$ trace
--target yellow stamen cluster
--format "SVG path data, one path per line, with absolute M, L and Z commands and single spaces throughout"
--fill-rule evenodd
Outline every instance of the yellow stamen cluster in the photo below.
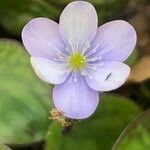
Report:
M 83 68 L 85 65 L 85 58 L 82 54 L 78 53 L 76 53 L 74 54 L 69 57 L 69 61 L 71 68 L 75 70 L 79 70 Z

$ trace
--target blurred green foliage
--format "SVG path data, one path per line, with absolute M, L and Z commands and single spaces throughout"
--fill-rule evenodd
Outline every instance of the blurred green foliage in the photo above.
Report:
M 113 150 L 148 150 L 150 147 L 150 109 L 140 115 L 132 122 L 129 125 L 123 132 L 115 144 Z
M 131 67 L 134 66 L 138 58 L 138 52 L 136 47 L 132 53 L 125 62 L 127 64 Z
M 57 124 L 52 124 L 50 127 L 48 134 L 47 140 L 47 144 L 45 148 L 45 150 L 75 150 L 79 149 L 86 150 L 110 150 L 117 138 L 125 127 L 133 118 L 136 115 L 140 112 L 140 110 L 138 106 L 130 100 L 126 98 L 120 96 L 106 95 L 102 95 L 100 98 L 100 103 L 99 107 L 94 115 L 88 119 L 84 121 L 75 123 L 72 128 L 71 132 L 66 135 L 61 133 L 62 131 L 62 127 L 61 127 Z
M 47 17 L 53 19 L 57 16 L 58 16 L 59 12 L 57 8 L 57 11 L 54 6 L 49 5 L 43 1 L 41 0 L 0 0 L 0 24 L 12 34 L 21 36 L 20 35 L 22 29 L 27 22 L 33 18 L 42 16 Z
M 10 148 L 4 145 L 0 145 L 0 150 L 12 150 Z
M 0 124 L 0 143 L 17 144 L 24 144 L 36 142 L 43 139 L 47 131 L 49 123 L 48 116 L 51 102 L 50 101 L 50 95 L 49 93 L 50 87 L 45 86 L 40 80 L 35 78 L 30 66 L 29 59 L 24 48 L 23 48 L 21 44 L 14 40 L 2 39 L 0 41 L 0 119 L 1 117 Z
M 150 116 L 150 112 L 148 111 L 141 115 L 131 123 L 129 122 L 142 110 L 139 108 L 149 108 L 150 100 L 150 94 L 149 89 L 150 87 L 147 81 L 141 84 L 127 85 L 127 89 L 123 88 L 123 94 L 134 99 L 140 105 L 138 106 L 132 101 L 122 96 L 108 95 L 103 95 L 100 99 L 100 105 L 95 114 L 90 118 L 86 120 L 80 121 L 74 124 L 71 130 L 68 134 L 62 133 L 62 129 L 59 125 L 48 120 L 49 111 L 52 107 L 52 103 L 51 92 L 52 88 L 38 79 L 31 68 L 28 55 L 20 42 L 17 41 L 13 39 L 21 39 L 21 30 L 27 22 L 36 17 L 46 17 L 58 22 L 61 12 L 67 4 L 74 0 L 58 0 L 60 1 L 52 0 L 0 0 L 0 37 L 11 37 L 12 39 L 0 39 L 0 119 L 0 143 L 6 143 L 16 145 L 20 144 L 27 145 L 46 139 L 46 142 L 45 150 L 75 150 L 80 149 L 85 150 L 110 150 L 118 137 L 117 144 L 114 145 L 115 150 L 148 150 L 150 146 L 150 127 L 149 121 Z M 122 19 L 133 18 L 135 14 L 134 13 L 139 11 L 144 3 L 148 3 L 148 0 L 88 0 L 90 2 L 96 7 L 100 24 L 116 19 Z M 138 52 L 139 47 L 137 47 L 132 54 L 125 62 L 132 67 L 138 60 Z M 9 150 L 8 146 L 0 145 L 0 150 Z M 42 149 L 34 146 L 33 150 Z M 133 15 L 129 17 L 130 12 Z M 48 133 L 47 138 L 44 137 Z

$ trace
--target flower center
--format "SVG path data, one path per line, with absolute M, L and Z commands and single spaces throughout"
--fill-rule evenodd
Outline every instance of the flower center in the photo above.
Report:
M 79 70 L 83 68 L 85 65 L 85 58 L 82 54 L 78 53 L 76 53 L 74 54 L 69 57 L 69 61 L 71 68 L 75 70 Z

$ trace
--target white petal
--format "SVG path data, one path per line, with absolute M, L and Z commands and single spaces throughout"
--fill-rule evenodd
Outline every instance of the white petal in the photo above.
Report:
M 121 20 L 116 20 L 107 23 L 99 27 L 96 37 L 92 45 L 94 46 L 99 45 L 99 47 L 97 55 L 101 55 L 103 58 L 103 60 L 109 60 L 118 61 L 122 61 L 122 62 L 126 60 L 132 52 L 135 46 L 137 38 L 136 33 L 134 29 L 128 22 Z
M 90 75 L 93 77 L 92 79 L 87 76 L 85 77 L 88 85 L 93 89 L 99 91 L 108 91 L 116 89 L 120 87 L 126 80 L 129 75 L 130 71 L 130 70 L 129 66 L 121 62 L 109 61 L 105 61 L 103 66 L 96 64 L 96 70 L 89 70 Z
M 97 15 L 95 8 L 89 2 L 81 1 L 75 1 L 66 6 L 60 17 L 60 27 L 59 27 L 62 38 L 65 42 L 66 43 L 68 43 L 68 40 L 71 41 L 72 45 L 76 47 L 81 48 L 85 45 L 87 41 L 90 42 L 94 39 L 95 35 L 96 35 L 98 22 Z M 79 48 L 78 50 L 80 50 Z
M 68 75 L 66 72 L 66 70 L 63 65 L 49 59 L 47 59 L 39 57 L 31 57 L 31 64 L 35 72 L 39 77 L 40 78 L 44 81 L 48 83 L 55 84 L 59 84 L 65 81 Z
M 45 18 L 35 18 L 25 25 L 22 32 L 22 37 L 23 43 L 25 47 L 32 57 L 39 57 L 50 58 L 55 56 L 56 54 L 56 49 L 58 49 L 60 51 L 64 49 L 64 45 L 61 39 L 59 32 L 59 25 L 55 22 L 49 19 Z
M 84 78 L 83 77 L 79 77 L 81 78 L 78 78 L 77 82 L 69 82 L 69 79 L 67 80 L 62 84 L 58 85 L 54 87 L 53 96 L 54 104 L 56 108 L 60 111 L 64 113 L 64 115 L 70 118 L 77 119 L 83 119 L 88 117 L 93 114 L 95 110 L 97 107 L 99 100 L 99 95 L 97 91 L 95 91 L 88 87 L 88 86 L 86 83 Z

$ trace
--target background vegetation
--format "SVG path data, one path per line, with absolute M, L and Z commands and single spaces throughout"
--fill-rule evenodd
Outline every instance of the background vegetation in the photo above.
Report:
M 52 86 L 42 82 L 36 76 L 31 68 L 28 55 L 22 44 L 21 37 L 21 33 L 22 29 L 27 22 L 33 18 L 43 16 L 54 20 L 58 22 L 60 13 L 71 0 L 0 0 L 0 150 L 81 150 L 146 150 L 150 149 L 150 66 L 150 0 L 89 0 L 97 9 L 99 20 L 99 25 L 112 20 L 119 19 L 123 19 L 131 23 L 137 31 L 138 39 L 137 45 L 133 53 L 126 62 L 131 66 L 132 70 L 131 74 L 126 84 L 122 87 L 114 91 L 108 93 L 104 93 L 101 97 L 101 103 L 95 114 L 89 119 L 77 122 L 74 124 L 69 133 L 65 132 L 60 125 L 48 119 L 49 112 L 52 108 L 52 101 L 51 94 Z

